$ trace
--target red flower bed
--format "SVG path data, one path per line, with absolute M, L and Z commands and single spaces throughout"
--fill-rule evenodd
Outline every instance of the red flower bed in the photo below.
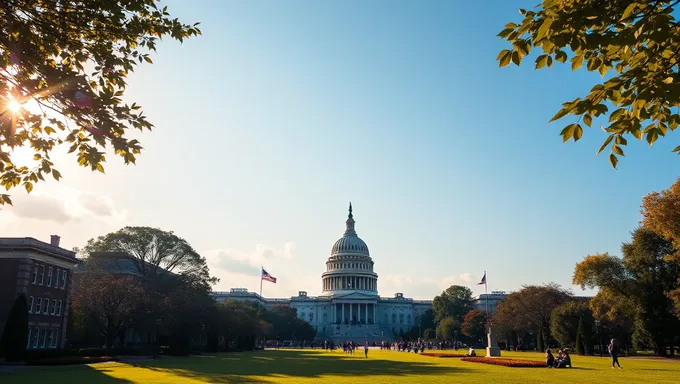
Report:
M 467 356 L 465 354 L 461 354 L 441 353 L 434 353 L 426 352 L 428 353 L 423 353 L 420 355 L 433 357 L 448 358 L 462 358 Z
M 527 360 L 504 358 L 498 358 L 476 357 L 465 357 L 460 360 L 463 361 L 472 362 L 512 367 L 546 367 L 545 363 L 541 361 L 531 360 Z

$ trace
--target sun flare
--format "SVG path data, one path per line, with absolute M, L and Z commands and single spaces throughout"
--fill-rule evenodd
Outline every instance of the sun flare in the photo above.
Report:
M 15 100 L 11 99 L 10 99 L 7 105 L 7 108 L 10 112 L 15 113 L 16 113 L 20 112 L 23 107 L 22 104 L 21 104 Z

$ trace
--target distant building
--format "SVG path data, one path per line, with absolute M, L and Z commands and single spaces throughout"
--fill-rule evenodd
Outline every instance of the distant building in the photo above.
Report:
M 318 296 L 308 296 L 306 291 L 300 291 L 297 297 L 279 299 L 265 298 L 244 289 L 235 288 L 227 292 L 215 292 L 214 297 L 219 301 L 229 299 L 255 301 L 269 308 L 275 305 L 286 305 L 296 309 L 299 317 L 317 329 L 317 338 L 327 338 L 339 340 L 353 339 L 362 341 L 391 339 L 401 331 L 407 331 L 417 324 L 416 319 L 432 305 L 432 300 L 416 300 L 404 297 L 403 293 L 396 293 L 394 297 L 379 297 L 378 292 L 378 276 L 374 269 L 374 264 L 366 244 L 356 233 L 351 204 L 344 234 L 332 247 L 330 256 L 326 262 L 326 271 L 321 274 L 322 294 Z
M 79 263 L 74 252 L 61 248 L 59 236 L 53 235 L 49 244 L 29 237 L 23 238 L 0 238 L 0 337 L 2 336 L 10 309 L 17 296 L 24 293 L 28 301 L 29 321 L 29 330 L 27 344 L 27 349 L 63 348 L 65 341 L 72 271 Z
M 508 295 L 505 291 L 492 291 L 491 293 L 485 294 L 481 294 L 473 298 L 473 305 L 474 309 L 486 312 L 488 304 L 488 310 L 489 314 L 495 313 L 497 308 L 498 304 L 505 300 Z

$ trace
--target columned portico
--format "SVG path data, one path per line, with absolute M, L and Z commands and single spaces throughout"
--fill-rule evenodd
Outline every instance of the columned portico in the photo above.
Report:
M 332 322 L 335 324 L 371 324 L 375 323 L 375 318 L 377 301 L 334 300 L 331 307 Z

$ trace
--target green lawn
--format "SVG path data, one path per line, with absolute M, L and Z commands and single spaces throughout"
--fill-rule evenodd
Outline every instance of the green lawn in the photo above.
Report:
M 327 352 L 316 350 L 279 350 L 199 356 L 186 358 L 170 358 L 135 364 L 109 363 L 79 366 L 43 367 L 10 373 L 0 373 L 0 384 L 23 383 L 66 383 L 70 384 L 91 383 L 256 383 L 391 383 L 425 384 L 432 383 L 477 383 L 484 382 L 507 383 L 675 383 L 680 383 L 680 361 L 626 358 L 620 359 L 624 370 L 611 370 L 608 358 L 572 356 L 576 369 L 511 368 L 466 362 L 451 358 L 435 358 L 400 352 L 370 350 L 368 359 L 363 358 L 363 352 L 345 356 L 341 351 Z M 513 357 L 542 360 L 542 355 L 535 353 L 521 353 L 503 352 L 504 357 Z

